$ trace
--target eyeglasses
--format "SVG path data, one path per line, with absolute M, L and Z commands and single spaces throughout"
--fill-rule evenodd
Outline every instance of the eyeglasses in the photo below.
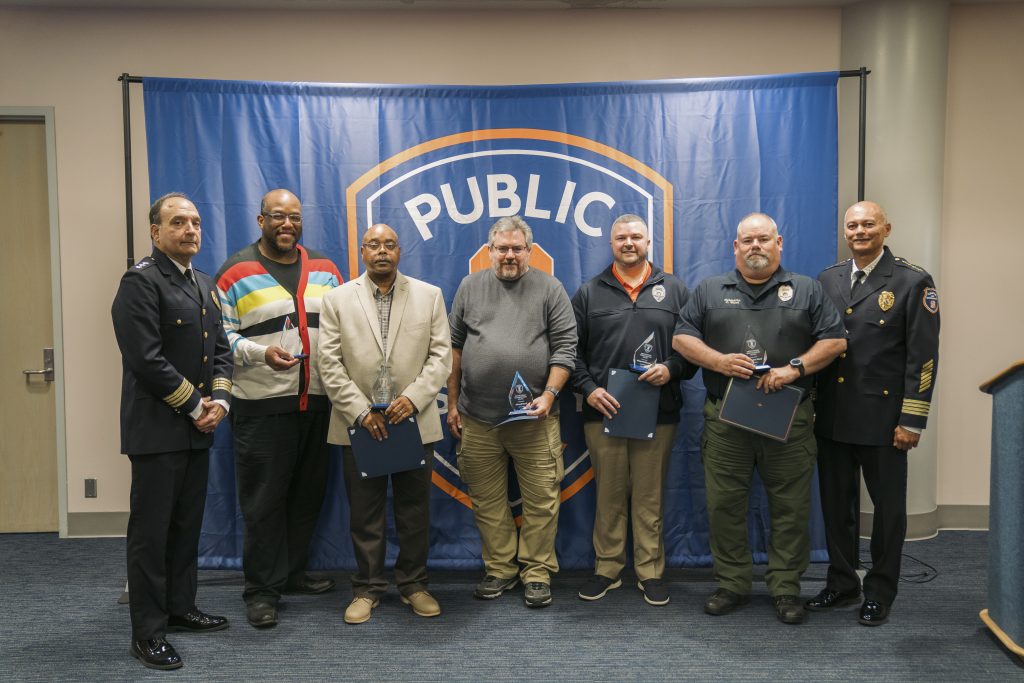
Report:
M 394 241 L 387 241 L 383 242 L 375 241 L 371 241 L 362 244 L 362 247 L 372 251 L 379 251 L 383 246 L 383 249 L 389 252 L 395 251 L 398 247 L 398 243 Z
M 297 225 L 301 225 L 302 221 L 302 214 L 287 214 L 275 212 L 273 213 L 269 213 L 261 212 L 261 215 L 276 223 L 283 223 L 286 218 L 293 224 Z
M 525 250 L 526 252 L 526 247 L 522 246 L 500 246 L 492 245 L 491 248 L 500 254 L 511 253 L 517 256 L 521 255 Z

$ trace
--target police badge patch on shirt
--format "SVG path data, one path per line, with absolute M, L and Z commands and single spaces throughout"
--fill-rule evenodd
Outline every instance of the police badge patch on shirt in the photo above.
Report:
M 661 284 L 657 284 L 652 289 L 652 296 L 656 302 L 662 302 L 666 295 L 666 288 Z
M 938 312 L 939 306 L 937 291 L 935 288 L 928 287 L 924 289 L 922 299 L 922 304 L 925 309 L 933 315 Z
M 779 286 L 778 293 L 778 297 L 781 301 L 785 302 L 790 301 L 793 297 L 793 286 L 786 284 Z

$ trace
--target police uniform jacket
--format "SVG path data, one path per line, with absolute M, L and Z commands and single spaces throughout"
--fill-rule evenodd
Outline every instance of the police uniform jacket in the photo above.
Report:
M 819 436 L 837 441 L 862 445 L 891 445 L 896 425 L 921 429 L 926 426 L 937 369 L 940 318 L 937 293 L 931 276 L 921 268 L 893 255 L 887 246 L 879 262 L 859 287 L 854 297 L 850 297 L 852 260 L 844 261 L 826 269 L 818 276 L 826 292 L 841 312 L 849 337 L 848 350 L 818 374 L 815 433 Z
M 581 286 L 572 299 L 578 334 L 577 356 L 572 379 L 574 389 L 586 397 L 599 387 L 606 387 L 610 368 L 629 368 L 636 350 L 653 331 L 654 356 L 670 371 L 670 381 L 661 387 L 657 423 L 662 424 L 678 423 L 682 400 L 679 381 L 694 376 L 696 369 L 672 349 L 671 343 L 679 312 L 689 297 L 689 291 L 679 279 L 652 264 L 650 274 L 634 302 L 613 273 L 611 266 Z M 603 416 L 584 401 L 582 408 L 584 421 L 601 421 Z
M 743 353 L 748 335 L 748 327 L 767 354 L 767 364 L 773 367 L 785 366 L 792 359 L 802 354 L 821 339 L 844 339 L 846 335 L 839 313 L 824 292 L 821 284 L 812 278 L 779 267 L 769 280 L 761 285 L 750 285 L 737 270 L 708 278 L 699 283 L 681 312 L 676 334 L 695 336 L 719 353 Z M 710 398 L 722 398 L 728 385 L 729 377 L 705 368 L 703 372 L 704 383 Z M 809 390 L 813 381 L 812 375 L 797 380 L 794 385 Z
M 230 401 L 232 360 L 223 327 L 214 282 L 209 276 L 193 268 L 202 296 L 167 256 L 155 248 L 152 255 L 139 261 L 123 275 L 112 308 L 114 331 L 122 356 L 123 373 L 121 403 L 121 451 L 129 455 L 209 448 L 213 442 L 213 434 L 203 434 L 195 428 L 189 414 L 205 396 Z

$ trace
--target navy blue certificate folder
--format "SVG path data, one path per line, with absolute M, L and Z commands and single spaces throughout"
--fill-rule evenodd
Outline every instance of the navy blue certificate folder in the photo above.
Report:
M 387 424 L 388 438 L 381 441 L 375 440 L 366 429 L 359 427 L 350 427 L 349 432 L 353 453 L 361 478 L 370 478 L 415 469 L 425 465 L 424 450 L 415 415 L 396 425 Z
M 792 423 L 804 392 L 801 388 L 785 385 L 779 391 L 766 393 L 756 388 L 756 379 L 745 379 L 732 378 L 729 384 L 720 406 L 719 419 L 740 428 L 783 442 L 787 441 Z
M 638 375 L 628 370 L 614 368 L 609 370 L 607 391 L 621 404 L 613 419 L 604 418 L 602 433 L 607 436 L 648 440 L 654 439 L 661 389 L 645 381 L 638 381 Z

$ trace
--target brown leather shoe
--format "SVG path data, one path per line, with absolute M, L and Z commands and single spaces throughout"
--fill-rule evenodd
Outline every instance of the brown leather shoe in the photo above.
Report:
M 363 596 L 356 596 L 345 610 L 344 617 L 344 621 L 349 624 L 358 624 L 366 622 L 372 615 L 372 610 L 379 605 L 379 600 Z
M 402 603 L 410 606 L 415 614 L 422 617 L 435 617 L 441 615 L 441 610 L 437 601 L 426 591 L 418 591 L 407 596 L 403 595 L 401 598 Z

